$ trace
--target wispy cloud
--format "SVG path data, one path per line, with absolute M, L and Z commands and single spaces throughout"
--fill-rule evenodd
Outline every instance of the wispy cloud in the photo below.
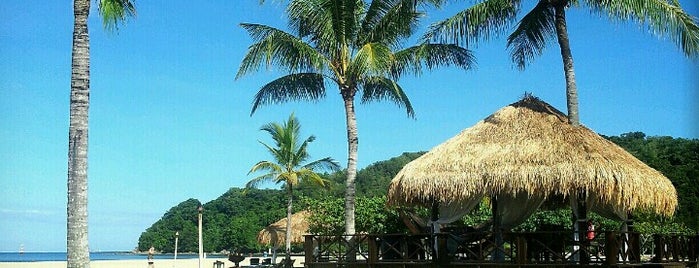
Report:
M 17 217 L 18 216 L 23 217 L 27 217 L 36 216 L 41 217 L 54 216 L 59 215 L 60 211 L 54 210 L 29 209 L 14 209 L 0 208 L 0 214 Z

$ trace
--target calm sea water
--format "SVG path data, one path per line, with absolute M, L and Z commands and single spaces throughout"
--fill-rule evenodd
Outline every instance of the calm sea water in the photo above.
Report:
M 26 252 L 22 254 L 15 252 L 0 252 L 0 262 L 26 262 L 49 261 L 66 261 L 66 252 Z M 138 260 L 140 259 L 147 260 L 147 254 L 138 254 L 127 252 L 94 252 L 90 254 L 90 260 Z M 178 254 L 177 259 L 185 259 L 198 258 L 198 254 Z M 173 254 L 158 254 L 153 257 L 156 259 L 173 259 Z M 210 257 L 214 257 L 212 254 Z

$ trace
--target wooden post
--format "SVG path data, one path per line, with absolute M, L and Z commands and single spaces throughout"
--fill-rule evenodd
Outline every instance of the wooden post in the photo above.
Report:
M 634 263 L 641 263 L 641 258 L 640 234 L 635 232 L 634 227 L 634 219 L 632 213 L 627 213 L 627 219 L 624 223 L 627 233 L 628 241 L 628 250 L 627 254 L 629 262 Z
M 689 252 L 688 257 L 690 261 L 697 261 L 699 256 L 699 235 L 695 235 L 695 236 L 690 237 L 689 246 Z
M 680 252 L 679 246 L 678 235 L 672 235 L 671 238 L 671 253 L 673 261 L 677 262 L 678 260 L 679 262 L 679 250 Z
M 313 235 L 305 235 L 304 238 L 305 238 L 304 243 L 304 250 L 305 258 L 304 263 L 309 264 L 313 262 L 316 262 L 315 258 L 316 258 L 314 250 Z
M 617 232 L 607 231 L 605 233 L 605 265 L 613 266 L 617 264 L 617 260 L 619 253 L 619 243 L 617 237 Z
M 580 264 L 589 264 L 590 260 L 589 252 L 589 247 L 590 243 L 587 239 L 587 217 L 586 192 L 582 192 L 577 194 L 577 209 L 576 222 L 578 229 L 578 240 L 580 249 L 579 250 L 579 256 Z
M 370 265 L 372 265 L 379 261 L 379 249 L 377 243 L 377 236 L 371 235 L 369 235 L 367 239 L 368 247 L 368 256 L 367 263 Z
M 450 261 L 447 252 L 447 236 L 442 234 L 437 234 L 437 247 L 438 249 L 437 254 L 438 264 L 441 265 L 448 265 Z
M 516 239 L 516 260 L 517 264 L 524 264 L 528 263 L 527 249 L 528 245 L 527 244 L 527 240 L 524 236 L 523 234 L 517 234 Z
M 430 237 L 432 242 L 431 247 L 434 258 L 436 258 L 437 263 L 441 263 L 443 255 L 443 249 L 446 249 L 446 241 L 443 248 L 440 244 L 442 242 L 439 238 L 436 232 L 436 225 L 439 218 L 439 204 L 433 197 L 431 211 L 431 216 L 430 218 L 432 223 L 430 227 Z M 433 258 L 433 262 L 436 261 Z
M 501 225 L 502 218 L 499 214 L 499 206 L 497 196 L 491 196 L 491 204 L 493 223 L 492 230 L 493 234 L 493 238 L 496 248 L 491 257 L 492 260 L 498 262 L 504 261 L 504 245 L 502 231 L 502 223 Z
M 655 255 L 653 259 L 653 262 L 661 262 L 664 258 L 665 254 L 665 250 L 664 249 L 665 245 L 664 240 L 662 236 L 658 234 L 654 234 L 653 236 L 654 240 L 654 245 L 655 245 L 654 249 L 654 253 Z
M 693 236 L 691 244 L 692 244 L 692 250 L 689 252 L 692 252 L 692 254 L 690 258 L 690 260 L 694 261 L 698 261 L 699 259 L 699 234 L 694 236 Z

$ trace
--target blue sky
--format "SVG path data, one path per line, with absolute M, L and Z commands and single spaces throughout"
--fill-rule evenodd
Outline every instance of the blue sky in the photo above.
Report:
M 251 100 L 259 87 L 280 74 L 270 69 L 234 81 L 234 75 L 251 40 L 237 24 L 251 21 L 284 28 L 283 6 L 276 0 L 259 7 L 257 0 L 227 1 L 136 1 L 139 16 L 114 34 L 105 33 L 94 10 L 89 21 L 92 59 L 89 158 L 89 189 L 90 245 L 92 250 L 129 250 L 135 248 L 139 235 L 171 207 L 191 197 L 207 202 L 223 194 L 230 187 L 241 187 L 252 177 L 246 173 L 255 162 L 269 157 L 257 140 L 269 140 L 258 128 L 265 123 L 284 120 L 293 111 L 302 123 L 302 132 L 318 137 L 309 149 L 314 159 L 330 156 L 346 166 L 346 143 L 344 114 L 338 93 L 330 88 L 327 98 L 315 104 L 299 103 L 263 107 L 251 118 Z M 0 251 L 17 251 L 21 243 L 27 251 L 65 251 L 68 110 L 69 106 L 72 6 L 69 1 L 9 0 L 0 2 L 0 222 Z M 688 60 L 671 41 L 653 36 L 643 27 L 610 21 L 581 9 L 571 9 L 568 20 L 579 92 L 581 123 L 606 136 L 639 130 L 653 136 L 699 138 L 699 60 Z M 357 110 L 360 142 L 359 167 L 409 151 L 427 150 L 530 92 L 565 112 L 564 81 L 559 51 L 554 41 L 526 71 L 519 71 L 511 65 L 503 38 L 473 48 L 479 64 L 475 71 L 444 69 L 400 80 L 416 109 L 417 120 L 409 119 L 403 110 L 390 103 L 361 104 Z M 453 14 L 466 5 L 457 3 L 430 14 L 425 23 Z M 691 0 L 681 0 L 686 10 L 695 16 L 699 15 L 699 3 Z

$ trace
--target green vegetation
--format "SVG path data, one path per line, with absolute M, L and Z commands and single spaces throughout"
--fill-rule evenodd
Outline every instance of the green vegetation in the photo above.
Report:
M 699 140 L 665 137 L 646 137 L 643 133 L 635 132 L 607 138 L 621 146 L 652 167 L 664 173 L 673 183 L 678 191 L 679 207 L 675 217 L 671 219 L 660 218 L 642 213 L 635 214 L 635 229 L 643 233 L 692 233 L 699 229 L 699 182 Z M 261 190 L 251 189 L 244 195 L 242 189 L 232 188 L 222 196 L 204 205 L 204 228 L 205 250 L 210 253 L 226 249 L 247 252 L 258 252 L 263 248 L 255 242 L 258 231 L 285 216 L 286 195 L 283 190 Z M 404 153 L 400 156 L 372 164 L 357 173 L 357 211 L 356 231 L 366 233 L 402 233 L 408 232 L 397 211 L 385 207 L 385 195 L 390 181 L 403 166 L 424 153 Z M 344 230 L 343 172 L 322 175 L 330 182 L 325 190 L 302 183 L 294 190 L 294 198 L 300 201 L 295 204 L 295 210 L 308 209 L 314 212 L 311 220 L 311 233 L 342 234 Z M 144 232 L 139 239 L 139 250 L 146 250 L 152 245 L 165 252 L 172 252 L 174 245 L 174 232 L 180 231 L 180 252 L 196 252 L 196 211 L 199 201 L 190 199 L 170 209 L 163 217 Z M 532 216 L 528 221 L 517 227 L 518 230 L 538 230 L 545 225 L 553 225 L 571 228 L 571 210 L 560 204 L 567 202 L 561 199 L 545 203 L 544 208 Z M 487 200 L 459 223 L 468 226 L 474 226 L 484 222 L 491 216 Z M 616 230 L 620 223 L 605 219 L 591 213 L 590 217 L 598 224 L 598 230 Z
M 624 148 L 637 158 L 662 173 L 671 180 L 678 193 L 679 207 L 675 216 L 677 222 L 682 222 L 688 227 L 696 231 L 699 230 L 699 140 L 667 137 L 647 137 L 643 132 L 634 132 L 621 135 L 617 137 L 608 137 L 608 139 Z M 652 216 L 640 214 L 637 217 L 639 221 L 652 221 L 661 219 L 656 219 Z

